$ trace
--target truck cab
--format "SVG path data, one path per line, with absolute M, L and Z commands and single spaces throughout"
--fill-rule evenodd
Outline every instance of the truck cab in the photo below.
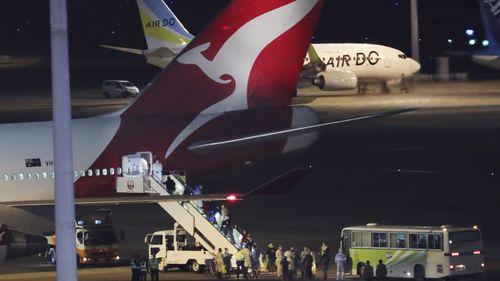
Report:
M 195 272 L 202 272 L 204 268 L 206 259 L 211 259 L 214 257 L 205 249 L 176 222 L 173 229 L 157 231 L 146 235 L 145 239 L 148 249 L 148 254 L 150 258 L 155 255 L 160 261 L 160 269 L 167 270 L 168 268 L 177 267 L 183 270 L 187 270 Z

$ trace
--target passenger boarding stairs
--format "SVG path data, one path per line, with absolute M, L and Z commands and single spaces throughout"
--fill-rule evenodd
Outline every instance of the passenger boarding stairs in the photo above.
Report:
M 220 247 L 223 251 L 226 247 L 230 253 L 234 255 L 239 250 L 239 244 L 233 244 L 218 228 L 218 227 L 210 222 L 197 207 L 194 201 L 162 201 L 157 203 L 177 222 L 207 250 L 212 253 L 216 253 Z M 145 175 L 134 175 L 125 173 L 117 177 L 117 192 L 124 193 L 147 193 L 152 195 L 173 196 L 167 192 L 166 186 L 154 177 L 146 173 Z M 176 190 L 183 189 L 188 194 L 190 188 L 183 181 L 179 174 L 173 173 L 169 176 L 176 184 Z M 235 259 L 232 259 L 233 266 L 236 266 Z

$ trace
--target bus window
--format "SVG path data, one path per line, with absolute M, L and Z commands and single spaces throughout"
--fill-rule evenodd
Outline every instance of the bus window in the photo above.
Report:
M 370 247 L 370 233 L 368 232 L 352 232 L 352 246 L 355 247 Z
M 427 241 L 426 234 L 409 234 L 409 248 L 418 249 L 426 249 L 427 247 Z
M 406 235 L 405 233 L 391 233 L 390 236 L 390 247 L 393 248 L 407 248 Z
M 383 248 L 387 247 L 387 234 L 385 233 L 372 233 L 372 242 L 371 247 L 374 247 Z
M 442 250 L 442 235 L 440 234 L 429 234 L 428 237 L 428 248 L 431 249 Z

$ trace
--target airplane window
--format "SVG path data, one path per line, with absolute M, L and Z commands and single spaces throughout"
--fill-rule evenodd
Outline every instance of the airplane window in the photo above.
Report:
M 107 169 L 103 169 L 102 171 L 102 175 L 105 176 L 107 175 Z
M 39 180 L 40 178 L 40 174 L 38 173 L 34 173 L 34 176 L 36 180 Z
M 110 168 L 110 172 L 109 170 L 110 174 L 110 175 L 114 175 L 115 173 L 115 169 L 114 168 Z
M 96 176 L 100 176 L 100 170 L 99 169 L 95 169 L 95 174 Z
M 48 175 L 47 172 L 42 172 L 42 177 L 43 179 L 47 179 Z
M 24 180 L 24 174 L 23 173 L 19 173 L 18 178 L 19 176 L 19 180 Z
M 122 170 L 119 166 L 117 169 L 117 175 L 121 175 L 122 174 Z
M 90 168 L 87 172 L 88 177 L 89 176 L 92 176 L 93 174 L 93 172 Z
M 9 181 L 9 176 L 6 174 L 5 173 L 3 179 L 4 177 L 4 181 Z
M 73 173 L 74 178 L 77 178 L 78 177 L 78 173 L 75 169 Z
M 80 176 L 83 176 L 81 177 L 85 176 L 85 171 L 84 170 L 80 170 Z
M 28 180 L 32 180 L 32 174 L 31 173 L 27 173 L 27 178 Z
M 11 180 L 14 181 L 17 179 L 16 174 L 12 174 L 11 176 Z
M 54 172 L 50 172 L 49 175 L 50 177 L 54 179 L 55 177 L 55 173 Z

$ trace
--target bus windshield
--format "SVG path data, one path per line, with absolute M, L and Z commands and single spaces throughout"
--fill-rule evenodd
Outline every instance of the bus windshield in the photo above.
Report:
M 471 231 L 466 231 L 450 232 L 449 235 L 449 240 L 450 246 L 452 249 L 456 249 L 465 243 L 479 243 L 481 242 L 481 238 L 480 231 L 474 230 L 469 230 Z

